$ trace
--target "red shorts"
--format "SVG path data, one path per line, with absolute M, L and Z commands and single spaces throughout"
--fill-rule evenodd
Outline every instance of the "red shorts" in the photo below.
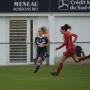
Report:
M 75 54 L 76 50 L 75 46 L 71 47 L 72 48 L 65 50 L 67 51 L 63 53 L 64 56 L 69 57 L 73 56 Z

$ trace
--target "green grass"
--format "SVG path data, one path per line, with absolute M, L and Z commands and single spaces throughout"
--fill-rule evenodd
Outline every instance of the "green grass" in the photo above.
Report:
M 12 66 L 0 67 L 0 90 L 90 90 L 90 65 L 80 65 L 76 64 L 78 65 L 65 65 L 60 76 L 56 77 L 51 76 L 50 73 L 50 72 L 55 70 L 55 66 L 42 66 L 39 72 L 40 73 L 35 74 L 33 73 L 34 67 L 35 66 Z

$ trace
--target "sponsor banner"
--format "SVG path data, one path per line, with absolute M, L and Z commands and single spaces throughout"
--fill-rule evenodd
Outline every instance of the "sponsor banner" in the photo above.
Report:
M 57 12 L 90 12 L 90 0 L 53 0 L 53 2 L 52 7 L 53 7 L 51 11 L 54 12 L 52 11 Z
M 50 11 L 49 8 L 49 0 L 0 0 L 0 12 L 49 12 Z
M 0 0 L 0 12 L 90 12 L 90 0 Z

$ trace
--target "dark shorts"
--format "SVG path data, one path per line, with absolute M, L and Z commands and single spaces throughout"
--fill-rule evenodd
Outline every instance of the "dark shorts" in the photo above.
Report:
M 38 49 L 37 52 L 37 58 L 40 57 L 41 57 L 44 62 L 45 58 L 46 50 L 44 49 Z

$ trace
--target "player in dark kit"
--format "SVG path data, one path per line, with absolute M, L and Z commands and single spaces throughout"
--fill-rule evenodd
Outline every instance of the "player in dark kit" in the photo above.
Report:
M 41 65 L 45 59 L 45 56 L 48 44 L 48 39 L 43 33 L 41 29 L 42 29 L 41 27 L 38 31 L 38 35 L 35 39 L 35 43 L 37 47 L 37 56 L 36 60 L 37 58 L 36 63 L 36 67 L 34 73 L 37 73 Z
M 47 38 L 48 38 L 49 43 L 50 42 L 49 38 L 49 34 L 47 28 L 45 27 L 41 27 L 41 29 L 43 33 L 43 35 Z M 46 61 L 49 56 L 48 49 L 49 51 L 49 46 L 47 46 L 45 56 Z M 34 64 L 36 64 L 37 58 L 36 56 L 33 60 L 34 62 Z M 38 37 L 39 35 L 39 33 L 36 33 L 35 37 Z M 36 46 L 36 45 L 35 44 L 35 46 Z
M 71 28 L 70 29 L 72 28 L 67 24 L 63 25 L 65 26 L 62 26 L 60 30 L 61 34 L 63 34 L 64 40 L 63 44 L 57 48 L 56 49 L 56 50 L 60 49 L 65 46 L 66 46 L 66 51 L 64 52 L 62 57 L 56 70 L 57 71 L 50 73 L 54 76 L 58 76 L 60 72 L 62 69 L 63 65 L 65 61 L 68 57 L 72 57 L 75 62 L 79 62 L 87 59 L 90 58 L 90 55 L 81 57 L 78 57 L 76 54 L 76 46 L 74 45 L 74 41 L 75 43 L 78 37 L 76 34 L 72 33 L 67 29 Z M 72 41 L 72 37 L 74 37 L 74 38 Z

